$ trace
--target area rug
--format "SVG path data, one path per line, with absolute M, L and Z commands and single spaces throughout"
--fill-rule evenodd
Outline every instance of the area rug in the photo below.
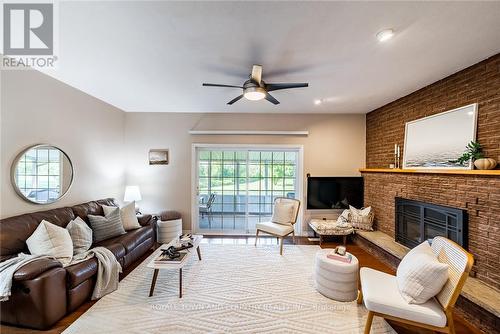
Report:
M 148 296 L 153 271 L 145 266 L 151 259 L 147 259 L 121 282 L 117 291 L 101 299 L 64 331 L 66 333 L 293 333 L 363 333 L 367 313 L 366 309 L 355 302 L 337 302 L 323 296 L 314 289 L 312 276 L 314 256 L 319 246 L 285 245 L 284 255 L 280 257 L 278 246 L 225 245 L 201 244 L 202 262 L 193 256 L 183 270 L 183 299 L 178 298 L 178 271 L 160 270 L 153 297 Z M 375 317 L 371 333 L 395 333 L 391 327 L 382 319 Z

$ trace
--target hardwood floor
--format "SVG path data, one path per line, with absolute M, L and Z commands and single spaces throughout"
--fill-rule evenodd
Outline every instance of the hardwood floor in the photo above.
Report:
M 19 328 L 3 325 L 0 326 L 0 333 L 5 334 L 25 334 L 30 333 L 45 334 L 53 334 L 62 332 L 92 306 L 96 302 L 88 301 L 78 308 L 77 310 L 61 319 L 51 330 L 45 331 L 41 331 Z M 348 243 L 347 247 L 349 251 L 357 257 L 361 266 L 365 266 L 389 273 L 394 274 L 393 270 L 375 257 L 364 250 L 359 246 L 352 243 Z M 201 243 L 208 244 L 248 244 L 253 245 L 256 239 L 252 237 L 224 236 L 206 236 Z M 483 333 L 455 314 L 454 320 L 457 334 L 478 334 Z M 400 334 L 429 334 L 434 332 L 426 330 L 422 330 L 414 327 L 389 321 L 392 327 Z M 148 256 L 153 252 L 151 251 L 145 255 L 131 267 L 126 269 L 122 275 L 124 277 L 130 273 L 139 264 Z M 314 245 L 319 242 L 309 240 L 305 237 L 296 237 L 296 244 L 307 245 Z M 274 244 L 278 245 L 278 241 L 273 237 L 259 237 L 259 243 Z M 326 241 L 320 246 L 323 248 L 333 248 L 340 244 L 334 241 Z M 292 238 L 285 239 L 285 244 L 293 244 Z M 168 333 L 167 329 L 164 333 Z

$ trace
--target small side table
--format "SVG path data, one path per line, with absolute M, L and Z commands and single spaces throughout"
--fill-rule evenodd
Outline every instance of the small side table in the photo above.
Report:
M 351 263 L 346 263 L 336 260 L 328 258 L 327 255 L 333 251 L 331 248 L 317 251 L 315 258 L 314 277 L 315 288 L 321 293 L 328 298 L 345 302 L 357 299 L 358 287 L 359 263 L 357 258 L 353 255 L 349 253 L 352 257 Z

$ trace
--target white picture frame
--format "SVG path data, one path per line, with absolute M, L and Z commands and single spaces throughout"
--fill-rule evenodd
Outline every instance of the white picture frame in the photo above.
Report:
M 478 104 L 474 103 L 438 114 L 411 121 L 405 124 L 405 131 L 403 161 L 403 169 L 473 169 L 473 164 L 470 160 L 467 166 L 462 166 L 457 163 L 450 162 L 460 157 L 465 151 L 467 144 L 476 140 L 476 136 L 478 109 Z

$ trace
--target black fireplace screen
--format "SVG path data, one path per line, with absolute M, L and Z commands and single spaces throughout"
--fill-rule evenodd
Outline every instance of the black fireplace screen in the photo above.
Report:
M 395 202 L 396 236 L 395 237 L 396 241 L 410 248 L 414 247 L 425 240 L 430 239 L 436 236 L 443 236 L 454 241 L 463 247 L 467 249 L 467 222 L 466 211 L 461 209 L 443 206 L 417 201 L 396 197 Z

